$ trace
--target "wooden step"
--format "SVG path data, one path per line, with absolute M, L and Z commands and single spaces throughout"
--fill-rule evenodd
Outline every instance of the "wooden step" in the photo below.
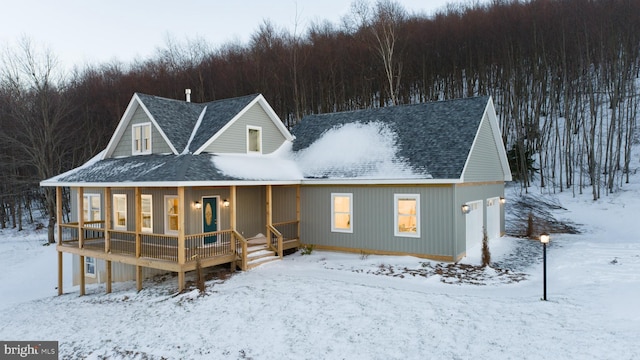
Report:
M 280 260 L 280 256 L 268 256 L 264 257 L 261 257 L 247 262 L 247 268 L 250 269 L 257 267 L 263 264 L 278 260 Z
M 247 254 L 247 260 L 250 261 L 265 257 L 274 256 L 275 256 L 275 252 L 273 251 L 268 250 L 264 249 L 265 250 L 262 250 L 251 252 Z
M 248 246 L 247 249 L 247 253 L 250 254 L 253 252 L 261 251 L 266 249 L 268 248 L 266 244 L 262 244 L 264 245 L 258 245 Z

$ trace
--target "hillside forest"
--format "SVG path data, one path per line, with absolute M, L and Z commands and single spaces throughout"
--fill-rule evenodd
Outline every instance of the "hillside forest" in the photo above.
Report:
M 625 186 L 630 172 L 631 146 L 637 142 L 640 60 L 640 0 L 494 0 L 489 2 L 450 5 L 431 16 L 407 12 L 401 5 L 390 0 L 373 3 L 357 0 L 339 24 L 319 21 L 308 26 L 304 32 L 284 30 L 267 20 L 260 24 L 248 43 L 232 42 L 212 47 L 205 38 L 180 41 L 170 39 L 150 58 L 127 63 L 116 62 L 88 65 L 65 73 L 51 51 L 37 47 L 26 36 L 0 53 L 0 227 L 22 227 L 22 218 L 34 219 L 34 211 L 41 211 L 48 217 L 51 241 L 55 222 L 55 189 L 38 187 L 40 181 L 79 166 L 105 148 L 134 91 L 183 100 L 186 88 L 192 89 L 192 101 L 203 102 L 261 92 L 289 129 L 309 114 L 389 106 L 491 94 L 495 105 L 516 185 L 525 193 L 534 185 L 551 192 L 589 193 L 596 200 Z

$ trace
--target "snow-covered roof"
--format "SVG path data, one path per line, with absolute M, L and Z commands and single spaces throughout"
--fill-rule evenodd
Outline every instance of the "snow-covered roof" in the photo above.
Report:
M 327 114 L 306 116 L 293 130 L 295 140 L 286 142 L 273 154 L 215 154 L 183 152 L 179 155 L 151 155 L 95 160 L 79 168 L 42 182 L 46 186 L 70 186 L 81 184 L 107 184 L 111 186 L 132 186 L 135 182 L 149 186 L 192 185 L 208 183 L 261 183 L 274 182 L 293 183 L 334 181 L 338 183 L 350 182 L 385 183 L 446 183 L 461 182 L 460 178 L 487 105 L 488 96 L 464 99 Z M 219 119 L 231 119 L 256 98 L 252 95 L 229 101 L 207 103 L 188 111 L 189 126 L 198 128 L 189 136 L 184 132 L 174 141 L 192 149 L 204 146 L 207 140 L 226 125 Z M 145 104 L 166 130 L 178 127 L 182 105 L 187 103 L 141 96 Z M 162 114 L 162 104 L 168 104 L 168 114 Z M 202 115 L 211 111 L 217 117 Z
M 304 162 L 314 168 L 304 174 L 315 177 L 348 177 L 351 172 L 373 176 L 386 174 L 386 177 L 425 177 L 435 179 L 460 179 L 490 97 L 475 97 L 453 100 L 334 113 L 307 116 L 291 131 L 296 138 L 293 150 L 303 158 L 307 152 L 313 152 L 316 159 L 329 159 L 335 162 L 333 166 L 329 161 L 322 169 L 314 161 Z M 344 167 L 350 163 L 341 160 L 360 156 L 362 160 L 352 167 Z M 326 151 L 335 154 L 330 156 L 322 151 L 316 151 L 321 145 Z M 366 132 L 367 136 L 359 136 L 360 131 Z

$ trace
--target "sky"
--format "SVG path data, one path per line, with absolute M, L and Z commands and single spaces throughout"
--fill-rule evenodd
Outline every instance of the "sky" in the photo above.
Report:
M 109 62 L 116 60 L 127 63 L 152 57 L 159 48 L 165 48 L 169 38 L 179 42 L 202 39 L 215 48 L 230 42 L 246 43 L 264 20 L 268 19 L 278 28 L 286 28 L 292 32 L 296 28 L 303 30 L 314 21 L 327 20 L 337 25 L 349 11 L 352 0 L 241 0 L 225 1 L 199 0 L 176 1 L 160 0 L 115 0 L 103 1 L 71 0 L 21 0 L 3 2 L 0 26 L 0 46 L 14 48 L 19 40 L 26 35 L 38 49 L 49 49 L 65 67 Z M 451 3 L 467 3 L 471 0 L 397 0 L 410 13 L 424 13 L 429 15 Z

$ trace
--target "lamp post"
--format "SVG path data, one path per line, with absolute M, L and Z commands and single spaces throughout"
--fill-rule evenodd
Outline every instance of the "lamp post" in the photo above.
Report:
M 543 300 L 545 301 L 547 300 L 546 281 L 546 246 L 548 242 L 549 244 L 550 238 L 549 234 L 545 233 L 544 233 L 540 235 L 540 240 L 543 245 Z

